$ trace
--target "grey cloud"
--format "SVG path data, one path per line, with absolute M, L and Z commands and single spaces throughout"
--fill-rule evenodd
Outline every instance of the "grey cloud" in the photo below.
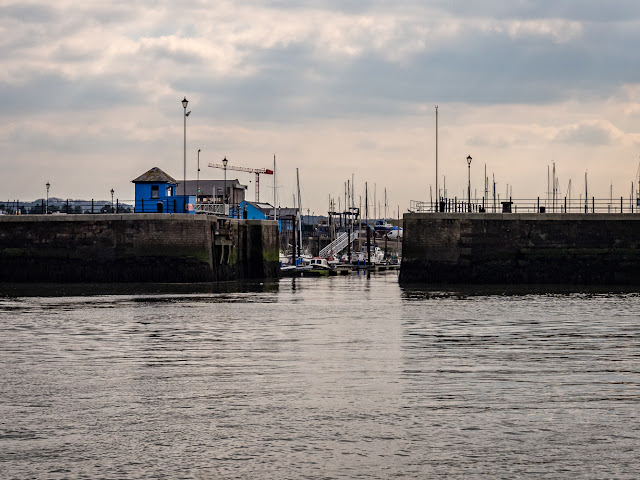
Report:
M 201 55 L 182 49 L 173 50 L 163 45 L 153 45 L 149 46 L 142 46 L 139 51 L 139 55 L 153 61 L 172 61 L 182 67 L 190 64 L 195 65 L 202 65 L 207 62 L 207 58 Z
M 211 97 L 216 111 L 224 111 L 227 118 L 250 117 L 262 119 L 298 120 L 310 116 L 330 117 L 365 114 L 390 115 L 415 111 L 418 104 L 436 102 L 465 102 L 474 104 L 547 103 L 574 98 L 582 99 L 608 96 L 623 84 L 638 81 L 637 65 L 640 59 L 637 50 L 620 48 L 624 44 L 632 44 L 640 40 L 639 33 L 630 28 L 612 31 L 596 29 L 575 42 L 555 44 L 550 41 L 528 38 L 514 40 L 506 34 L 481 35 L 472 31 L 438 50 L 419 52 L 403 63 L 389 61 L 373 51 L 344 63 L 323 59 L 309 47 L 302 45 L 292 47 L 251 52 L 246 62 L 257 69 L 258 74 L 244 79 L 188 78 L 179 80 L 180 91 L 196 91 Z
M 310 9 L 323 9 L 348 13 L 362 13 L 374 11 L 422 11 L 426 9 L 447 13 L 458 18 L 516 19 L 525 20 L 558 18 L 568 20 L 601 22 L 620 21 L 627 21 L 640 18 L 640 4 L 635 0 L 618 0 L 614 2 L 604 2 L 600 0 L 513 0 L 509 1 L 499 0 L 470 0 L 453 2 L 449 0 L 407 0 L 391 3 L 381 0 L 362 0 L 346 2 L 338 0 L 273 0 L 267 3 L 272 7 L 291 9 L 301 8 Z M 258 5 L 264 5 L 264 2 L 254 2 Z
M 29 23 L 46 23 L 55 20 L 58 16 L 57 11 L 53 8 L 46 5 L 32 4 L 14 4 L 0 7 L 0 17 L 6 19 L 11 19 Z
M 554 139 L 555 142 L 580 145 L 608 145 L 612 143 L 613 139 L 612 134 L 610 130 L 600 125 L 590 124 L 582 124 L 576 126 L 566 127 L 559 132 Z
M 587 26 L 580 37 L 557 43 L 551 38 L 529 35 L 513 38 L 508 33 L 478 30 L 472 26 L 436 49 L 429 46 L 399 61 L 389 60 L 383 49 L 370 49 L 365 45 L 363 54 L 350 58 L 333 59 L 318 52 L 316 45 L 301 42 L 269 49 L 255 48 L 244 52 L 242 67 L 257 71 L 255 75 L 245 77 L 213 75 L 207 68 L 207 58 L 200 54 L 177 50 L 161 45 L 142 46 L 136 56 L 120 59 L 118 65 L 142 61 L 149 65 L 149 74 L 171 85 L 176 91 L 197 94 L 204 100 L 199 116 L 211 118 L 299 121 L 311 117 L 357 116 L 363 114 L 390 115 L 415 111 L 419 103 L 462 102 L 479 104 L 548 103 L 571 98 L 607 97 L 621 85 L 640 81 L 638 67 L 640 55 L 636 49 L 623 47 L 640 43 L 640 27 L 631 21 L 613 25 L 597 23 Z M 138 80 L 130 72 L 115 72 L 103 77 L 71 80 L 52 74 L 45 77 L 36 72 L 34 77 L 23 85 L 2 85 L 0 109 L 5 111 L 17 103 L 30 110 L 98 108 L 121 102 L 139 102 Z M 536 2 L 464 2 L 464 12 L 459 3 L 443 2 L 429 3 L 452 12 L 458 8 L 463 16 L 483 13 L 487 17 L 527 17 L 563 15 L 569 17 L 597 9 L 599 2 Z M 52 59 L 59 62 L 86 62 L 91 59 L 85 54 L 59 48 Z M 383 2 L 359 1 L 350 4 L 350 9 L 360 10 L 385 8 Z M 637 8 L 628 1 L 609 9 L 613 12 L 627 8 L 632 19 Z M 112 15 L 99 11 L 94 14 L 108 22 L 119 18 L 123 11 L 116 9 Z M 307 7 L 332 7 L 335 2 L 327 0 L 322 2 L 302 2 Z M 293 2 L 283 0 L 269 3 L 280 8 L 290 8 Z M 401 3 L 398 8 L 420 8 L 421 1 Z M 153 70 L 153 64 L 164 64 Z
M 142 100 L 136 91 L 126 87 L 122 83 L 122 79 L 116 76 L 111 77 L 89 78 L 72 80 L 56 75 L 33 76 L 28 82 L 16 85 L 0 82 L 0 112 L 4 115 L 26 114 L 45 111 L 78 111 L 107 108 L 113 105 L 138 103 Z
M 459 17 L 475 17 L 505 19 L 542 19 L 557 18 L 569 20 L 602 22 L 617 21 L 627 21 L 640 18 L 640 4 L 634 0 L 619 0 L 615 2 L 604 2 L 600 0 L 566 0 L 562 1 L 552 0 L 514 0 L 510 1 L 496 0 L 488 0 L 480 1 L 472 0 L 453 2 L 446 0 L 432 0 L 430 4 Z

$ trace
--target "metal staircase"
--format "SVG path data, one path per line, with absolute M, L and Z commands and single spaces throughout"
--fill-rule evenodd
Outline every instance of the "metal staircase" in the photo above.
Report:
M 347 246 L 349 244 L 348 237 L 349 234 L 347 232 L 343 232 L 332 242 L 323 248 L 319 253 L 319 257 L 326 257 L 331 254 L 332 255 L 337 255 L 341 253 Z M 358 238 L 358 232 L 351 232 L 351 243 Z

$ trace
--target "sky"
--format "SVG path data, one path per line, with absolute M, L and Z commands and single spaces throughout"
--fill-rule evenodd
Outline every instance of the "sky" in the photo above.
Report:
M 186 148 L 187 179 L 196 179 L 200 148 L 200 179 L 223 179 L 223 171 L 207 166 L 227 158 L 232 166 L 271 169 L 276 155 L 278 205 L 292 207 L 298 169 L 303 210 L 318 214 L 327 213 L 330 197 L 344 209 L 345 182 L 354 178 L 356 205 L 363 205 L 366 181 L 371 209 L 375 201 L 390 217 L 407 211 L 413 201 L 428 201 L 435 195 L 436 141 L 435 109 L 438 105 L 438 187 L 450 197 L 464 197 L 470 176 L 472 195 L 483 197 L 485 168 L 501 197 L 533 198 L 546 196 L 548 171 L 555 163 L 560 196 L 584 194 L 584 176 L 588 175 L 589 197 L 630 199 L 633 180 L 637 187 L 640 150 L 640 2 L 629 0 L 510 0 L 445 1 L 441 0 L 360 0 L 182 1 L 154 0 L 24 1 L 0 0 L 0 79 L 1 151 L 0 200 L 32 200 L 44 197 L 48 181 L 51 197 L 109 199 L 111 188 L 122 202 L 134 199 L 133 179 L 156 165 L 178 180 L 184 178 L 184 111 L 180 100 L 187 97 Z M 254 200 L 254 174 L 228 171 L 228 176 L 248 185 L 247 198 Z M 273 177 L 260 177 L 260 200 L 273 202 Z M 472 156 L 470 171 L 465 158 Z

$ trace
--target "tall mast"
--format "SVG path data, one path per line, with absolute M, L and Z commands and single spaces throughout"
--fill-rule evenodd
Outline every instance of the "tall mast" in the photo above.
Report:
M 588 192 L 587 173 L 589 172 L 585 171 L 585 213 L 587 213 L 588 209 Z
M 370 265 L 370 255 L 371 251 L 370 238 L 370 234 L 368 220 L 368 189 L 367 182 L 365 182 L 365 209 L 366 227 L 367 249 L 367 266 Z
M 435 108 L 436 128 L 435 158 L 435 186 L 436 208 L 437 212 L 439 208 L 439 201 L 438 178 L 438 107 L 436 104 Z
M 276 156 L 274 153 L 273 166 L 273 178 L 274 188 L 273 186 L 274 194 L 273 204 L 274 210 L 274 220 L 277 221 L 277 192 L 276 171 Z
M 374 219 L 377 219 L 377 216 L 376 203 L 377 202 L 376 197 L 377 185 L 378 184 L 374 183 L 374 198 L 373 205 L 374 215 Z
M 297 215 L 299 218 L 298 224 L 299 228 L 299 235 L 300 247 L 299 252 L 302 253 L 302 244 L 301 225 L 300 216 L 302 207 L 301 204 L 301 197 L 300 190 L 299 177 L 299 173 L 298 168 L 296 168 L 297 184 L 298 206 L 298 210 Z
M 351 192 L 352 204 L 351 206 L 355 208 L 355 196 L 354 179 L 354 175 L 352 172 L 351 187 Z
M 384 202 L 385 208 L 385 216 L 384 214 L 385 220 L 388 216 L 387 201 L 387 191 L 386 186 L 384 191 L 385 197 L 385 204 Z

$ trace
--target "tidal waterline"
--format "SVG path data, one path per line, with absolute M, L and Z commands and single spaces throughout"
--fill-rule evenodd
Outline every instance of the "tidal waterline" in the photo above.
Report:
M 0 471 L 7 478 L 422 478 L 426 477 L 637 478 L 640 466 L 635 454 L 640 444 L 640 295 L 631 291 L 530 291 L 496 287 L 489 290 L 400 286 L 394 273 L 384 275 L 283 279 L 276 283 L 173 286 L 49 286 L 40 291 L 7 286 L 0 297 Z

